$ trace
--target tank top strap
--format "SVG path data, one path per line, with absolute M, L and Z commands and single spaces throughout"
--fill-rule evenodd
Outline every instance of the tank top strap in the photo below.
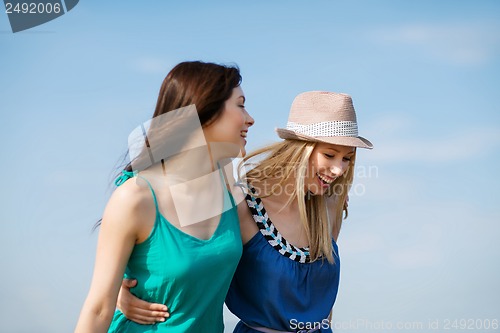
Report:
M 114 182 L 115 186 L 120 186 L 124 183 L 129 179 L 135 177 L 137 174 L 137 172 L 133 171 L 122 170 L 121 175 L 116 178 Z
M 152 186 L 148 180 L 142 176 L 138 175 L 137 171 L 132 171 L 122 170 L 122 174 L 118 177 L 116 178 L 115 182 L 114 182 L 116 186 L 120 186 L 124 183 L 129 179 L 135 177 L 136 177 L 140 178 L 146 182 L 152 194 L 155 206 L 155 209 L 158 216 L 160 214 L 156 195 Z
M 235 201 L 234 200 L 233 196 L 230 191 L 230 190 L 226 188 L 225 191 L 228 194 L 224 194 L 227 195 L 229 198 L 230 202 L 232 206 L 232 207 L 236 207 L 237 205 Z
M 147 184 L 151 191 L 154 201 L 157 214 L 159 214 L 159 209 L 156 195 L 152 186 L 149 181 L 145 178 L 139 175 L 136 171 L 132 171 L 122 170 L 121 175 L 116 178 L 114 182 L 115 186 L 120 186 L 124 183 L 130 178 L 137 177 L 143 179 Z M 222 172 L 221 168 L 219 168 L 219 174 L 224 185 L 223 187 L 224 197 L 229 199 L 230 204 L 234 207 L 237 206 L 232 195 L 231 194 L 228 188 L 227 189 L 228 184 Z
M 219 171 L 219 175 L 221 180 L 223 184 L 223 189 L 224 199 L 225 203 L 227 198 L 228 198 L 231 205 L 231 207 L 236 207 L 237 205 L 234 199 L 230 189 L 231 189 L 230 185 L 224 174 L 223 169 L 218 161 L 217 164 Z
M 157 200 L 156 195 L 152 186 L 149 181 L 145 178 L 139 175 L 137 175 L 137 177 L 143 179 L 147 184 L 152 194 L 155 206 L 155 208 L 157 216 L 160 215 L 158 204 Z

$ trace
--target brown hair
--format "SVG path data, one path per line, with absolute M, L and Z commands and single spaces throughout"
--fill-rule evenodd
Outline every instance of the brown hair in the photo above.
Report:
M 188 105 L 195 104 L 197 109 L 200 120 L 202 126 L 207 126 L 217 119 L 221 115 L 225 101 L 230 98 L 233 89 L 239 86 L 242 79 L 238 66 L 228 66 L 196 61 L 192 62 L 182 62 L 177 65 L 168 73 L 161 86 L 156 107 L 153 118 L 168 112 Z
M 173 68 L 164 79 L 160 89 L 156 107 L 153 115 L 153 119 L 174 110 L 178 110 L 189 105 L 195 105 L 202 128 L 208 126 L 214 122 L 222 115 L 225 101 L 231 97 L 233 89 L 239 86 L 242 79 L 238 66 L 228 66 L 197 61 L 180 63 Z M 140 153 L 134 159 L 132 169 L 132 160 L 125 166 L 124 171 L 140 171 L 154 164 L 149 155 L 151 149 L 149 139 L 161 137 L 162 127 L 157 128 L 153 121 L 146 136 L 145 145 Z M 172 147 L 182 146 L 183 142 L 179 140 L 163 140 L 163 144 L 167 144 Z M 192 128 L 184 128 L 178 125 L 173 131 L 183 132 L 192 130 Z M 163 133 L 163 136 L 178 137 L 173 133 Z
M 191 105 L 195 105 L 202 127 L 209 126 L 221 116 L 224 109 L 224 104 L 231 96 L 233 89 L 237 87 L 241 84 L 242 78 L 238 66 L 234 65 L 230 66 L 198 61 L 191 61 L 178 63 L 166 76 L 161 86 L 155 110 L 152 119 L 171 111 L 175 110 Z M 128 160 L 128 151 L 124 157 L 121 169 L 128 172 L 135 171 L 140 171 L 151 165 L 151 160 L 148 155 L 149 141 L 146 135 L 145 146 L 138 155 L 134 159 L 134 171 L 132 167 L 132 161 Z M 102 219 L 101 218 L 94 226 L 93 231 L 99 226 Z M 149 131 L 154 131 L 154 128 L 150 128 Z M 183 144 L 179 142 L 175 144 Z

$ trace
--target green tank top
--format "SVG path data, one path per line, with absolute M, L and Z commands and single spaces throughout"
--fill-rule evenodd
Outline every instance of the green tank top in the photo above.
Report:
M 224 212 L 212 237 L 207 240 L 202 240 L 181 231 L 161 215 L 153 188 L 147 180 L 142 177 L 147 183 L 151 190 L 156 209 L 156 221 L 149 237 L 143 242 L 135 246 L 126 267 L 125 277 L 137 279 L 137 286 L 130 289 L 134 295 L 148 302 L 165 304 L 169 309 L 170 317 L 164 322 L 151 325 L 143 325 L 130 321 L 118 309 L 115 313 L 108 332 L 153 332 L 184 333 L 209 332 L 220 333 L 224 332 L 223 315 L 223 304 L 232 278 L 242 253 L 242 245 L 236 206 L 230 193 L 224 189 Z M 124 171 L 124 175 L 115 182 L 118 186 L 134 175 Z M 196 209 L 195 202 L 192 209 Z

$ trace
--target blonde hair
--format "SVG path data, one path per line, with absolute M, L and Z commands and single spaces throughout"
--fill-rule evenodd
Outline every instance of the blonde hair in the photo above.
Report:
M 297 200 L 300 218 L 306 233 L 309 245 L 310 260 L 314 261 L 322 257 L 327 259 L 331 264 L 335 261 L 332 254 L 333 250 L 331 239 L 333 233 L 337 234 L 340 230 L 342 219 L 347 217 L 347 206 L 345 201 L 353 180 L 355 159 L 355 154 L 351 159 L 347 171 L 333 182 L 325 195 L 315 196 L 305 192 L 304 179 L 308 170 L 309 159 L 317 142 L 290 140 L 285 140 L 257 150 L 247 155 L 240 165 L 240 171 L 243 169 L 247 170 L 245 176 L 248 183 L 262 183 L 269 179 L 275 181 L 268 194 L 256 193 L 259 197 L 264 198 L 276 194 L 276 190 L 295 174 L 295 182 L 292 194 L 286 205 L 290 204 L 293 200 Z M 326 197 L 334 196 L 335 210 L 334 216 L 329 216 L 327 209 Z M 260 161 L 253 163 L 249 160 L 264 156 Z

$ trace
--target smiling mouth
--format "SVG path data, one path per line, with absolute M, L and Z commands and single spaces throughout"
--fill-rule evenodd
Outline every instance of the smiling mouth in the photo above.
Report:
M 334 178 L 323 175 L 319 173 L 317 173 L 317 175 L 320 181 L 323 185 L 330 185 L 335 181 L 336 177 Z
M 241 137 L 246 138 L 247 136 L 247 132 L 245 131 L 241 131 L 240 134 Z

